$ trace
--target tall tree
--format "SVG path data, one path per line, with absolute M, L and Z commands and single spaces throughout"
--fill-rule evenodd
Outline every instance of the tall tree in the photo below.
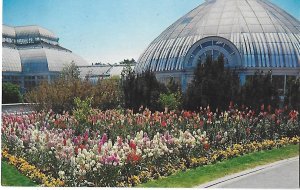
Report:
M 214 109 L 220 108 L 221 109 L 226 109 L 230 101 L 238 101 L 239 85 L 239 80 L 237 75 L 224 66 L 224 56 L 220 55 L 217 60 L 213 60 L 211 56 L 207 56 L 206 60 L 203 64 L 199 63 L 194 73 L 194 77 L 192 81 L 189 85 L 184 99 L 185 104 L 185 108 L 191 110 L 196 110 L 200 108 L 198 107 L 205 106 L 203 107 L 209 106 Z
M 61 73 L 61 78 L 62 78 L 67 81 L 74 80 L 76 80 L 80 78 L 80 72 L 78 67 L 73 60 L 69 65 L 66 65 L 63 69 Z
M 135 110 L 133 111 L 138 111 L 141 105 L 142 106 L 146 107 L 152 110 L 157 110 L 161 109 L 161 107 L 159 101 L 159 97 L 161 93 L 166 91 L 166 89 L 164 85 L 158 82 L 156 78 L 154 73 L 150 71 L 147 71 L 141 74 L 137 75 L 132 71 L 131 67 L 127 65 L 122 72 L 122 86 L 124 97 L 125 108 L 129 108 Z
M 242 88 L 242 104 L 246 105 L 253 108 L 254 109 L 260 109 L 261 105 L 270 105 L 274 107 L 277 107 L 279 103 L 279 98 L 277 89 L 275 87 L 274 83 L 272 83 L 272 72 L 264 73 L 261 71 L 257 71 L 255 74 L 247 79 L 245 84 Z

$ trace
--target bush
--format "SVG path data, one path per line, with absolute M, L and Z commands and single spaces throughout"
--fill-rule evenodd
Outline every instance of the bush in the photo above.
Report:
M 20 94 L 19 86 L 8 82 L 6 83 L 2 83 L 2 102 L 3 104 L 14 103 L 19 103 L 23 102 L 21 92 Z
M 118 77 L 113 77 L 113 78 L 101 80 L 96 85 L 92 87 L 93 89 L 93 98 L 92 105 L 94 108 L 98 108 L 102 110 L 113 109 L 123 106 L 121 86 L 120 85 L 120 78 Z
M 76 134 L 78 135 L 84 132 L 85 127 L 87 126 L 89 121 L 89 117 L 93 114 L 93 110 L 91 107 L 91 105 L 93 98 L 86 98 L 85 100 L 81 100 L 81 99 L 77 97 L 74 99 L 75 107 L 73 111 L 73 114 L 77 122 L 79 122 L 79 124 L 75 129 Z
M 64 111 L 73 111 L 76 105 L 74 101 L 77 97 L 82 100 L 92 97 L 91 105 L 96 108 L 104 109 L 110 109 L 115 108 L 120 105 L 122 105 L 121 100 L 120 81 L 118 78 L 108 79 L 101 80 L 97 85 L 93 85 L 88 81 L 82 81 L 79 77 L 79 72 L 77 66 L 72 65 L 65 68 L 62 73 L 61 77 L 49 85 L 47 82 L 43 83 L 35 89 L 31 91 L 26 94 L 26 101 L 33 103 L 38 103 L 35 108 L 38 110 L 47 110 L 51 109 L 56 112 L 61 113 Z
M 27 93 L 25 98 L 28 102 L 32 103 L 36 103 L 36 110 L 47 110 L 51 109 L 56 112 L 61 113 L 64 111 L 72 111 L 75 105 L 73 100 L 77 97 L 84 99 L 90 96 L 92 91 L 91 86 L 92 86 L 89 82 L 83 81 L 83 82 L 78 79 L 74 80 L 66 80 L 61 78 L 56 81 L 50 84 L 45 82 L 40 85 L 35 89 Z
M 180 102 L 180 98 L 178 94 L 176 93 L 172 93 L 168 94 L 167 92 L 167 94 L 163 93 L 164 94 L 160 94 L 159 101 L 162 105 L 162 106 L 168 110 L 177 110 L 179 107 L 181 103 Z

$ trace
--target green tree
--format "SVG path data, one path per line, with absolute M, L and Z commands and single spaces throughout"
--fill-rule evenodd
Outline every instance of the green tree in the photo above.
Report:
M 124 59 L 124 60 L 119 63 L 119 64 L 132 66 L 136 64 L 136 61 L 134 59 L 128 60 L 130 59 Z
M 159 100 L 160 94 L 166 92 L 166 87 L 162 84 L 158 82 L 156 78 L 154 73 L 150 71 L 147 71 L 141 74 L 137 75 L 132 70 L 129 66 L 124 68 L 122 75 L 122 86 L 124 98 L 124 104 L 125 108 L 133 109 L 134 111 L 138 111 L 141 106 L 147 107 L 152 110 L 160 110 L 161 106 Z
M 288 78 L 287 83 L 287 89 L 286 100 L 286 104 L 290 106 L 292 108 L 298 110 L 300 110 L 300 78 L 291 79 L 293 78 Z
M 4 82 L 6 83 L 2 83 L 2 102 L 3 104 L 14 103 L 20 103 L 24 100 L 22 100 L 22 95 L 21 95 L 19 86 L 8 82 Z
M 261 71 L 256 71 L 255 74 L 247 79 L 245 84 L 242 88 L 242 104 L 246 105 L 254 109 L 260 110 L 261 105 L 270 105 L 274 107 L 278 107 L 279 102 L 279 98 L 277 89 L 275 87 L 274 83 L 272 83 L 272 72 L 264 73 Z
M 61 73 L 61 78 L 62 78 L 67 81 L 74 80 L 78 80 L 80 77 L 80 72 L 78 67 L 73 60 L 69 65 L 66 65 L 63 69 Z
M 92 92 L 92 85 L 87 81 L 82 81 L 78 78 L 80 73 L 77 66 L 72 62 L 71 64 L 66 66 L 63 70 L 59 78 L 50 84 L 46 82 L 41 83 L 38 87 L 27 93 L 26 92 L 25 98 L 28 102 L 35 103 L 39 103 L 35 106 L 37 110 L 47 110 L 51 109 L 56 112 L 72 111 L 75 105 L 73 100 L 77 97 L 84 99 L 91 96 Z
M 185 108 L 191 110 L 196 110 L 203 106 L 205 107 L 209 105 L 212 109 L 226 109 L 230 101 L 239 101 L 238 95 L 240 90 L 239 83 L 239 78 L 235 72 L 230 70 L 224 66 L 224 57 L 222 54 L 217 60 L 213 60 L 211 56 L 207 56 L 206 60 L 204 64 L 199 63 L 194 73 L 194 77 L 185 94 L 184 101 Z

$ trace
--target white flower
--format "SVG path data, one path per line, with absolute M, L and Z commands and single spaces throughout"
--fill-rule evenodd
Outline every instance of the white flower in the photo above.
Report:
M 86 165 L 85 163 L 85 167 L 88 171 L 90 169 L 90 165 L 87 163 Z
M 227 137 L 228 134 L 227 131 L 224 133 L 224 137 Z
M 65 172 L 63 171 L 59 171 L 58 174 L 61 179 L 64 179 L 65 178 L 64 174 L 65 176 Z

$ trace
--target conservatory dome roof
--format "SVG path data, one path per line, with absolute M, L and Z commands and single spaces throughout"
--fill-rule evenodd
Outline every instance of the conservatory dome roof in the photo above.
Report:
M 222 40 L 223 47 L 227 44 L 230 46 L 234 45 L 237 51 L 240 55 L 240 67 L 247 68 L 251 67 L 264 68 L 268 67 L 272 68 L 276 67 L 295 68 L 300 68 L 300 22 L 295 18 L 282 9 L 267 0 L 206 0 L 205 2 L 182 17 L 170 26 L 151 43 L 139 58 L 135 71 L 139 73 L 149 69 L 156 72 L 183 70 L 191 57 L 196 56 L 196 54 L 201 57 L 200 53 L 195 53 L 191 50 L 200 52 L 204 48 L 203 44 L 208 43 L 208 46 L 213 46 Z
M 54 41 L 58 41 L 58 37 L 52 32 L 51 31 L 40 26 L 33 25 L 29 26 L 19 26 L 13 27 L 5 25 L 3 25 L 3 29 L 2 34 L 4 36 L 21 39 L 24 38 L 30 38 L 28 37 L 35 38 L 45 38 L 50 39 Z
M 3 25 L 3 30 L 2 37 L 3 35 L 2 48 L 2 72 L 12 72 L 35 73 L 60 72 L 67 65 L 73 62 L 78 66 L 85 66 L 89 64 L 81 57 L 75 54 L 71 51 L 65 48 L 60 46 L 58 43 L 59 38 L 55 34 L 48 30 L 42 27 L 38 26 L 33 26 L 11 27 Z

